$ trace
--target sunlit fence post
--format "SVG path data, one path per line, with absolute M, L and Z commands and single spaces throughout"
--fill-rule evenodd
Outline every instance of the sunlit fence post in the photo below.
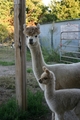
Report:
M 25 22 L 25 0 L 14 0 L 14 31 L 15 47 L 15 59 L 16 75 L 16 99 L 18 104 L 21 109 L 25 110 L 26 108 L 26 48 L 25 39 L 25 35 L 23 33 L 23 25 Z

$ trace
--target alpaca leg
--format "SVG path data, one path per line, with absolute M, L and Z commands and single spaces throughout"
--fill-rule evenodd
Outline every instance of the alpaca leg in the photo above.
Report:
M 55 120 L 55 114 L 56 113 L 52 112 L 52 120 Z
M 62 114 L 56 114 L 55 112 L 55 120 L 64 120 L 64 115 Z

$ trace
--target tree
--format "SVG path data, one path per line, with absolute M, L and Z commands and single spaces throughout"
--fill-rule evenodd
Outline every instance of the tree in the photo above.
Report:
M 51 9 L 49 9 L 49 6 L 42 6 L 41 10 L 42 8 L 42 13 L 40 17 L 39 15 L 40 19 L 39 17 L 40 22 L 39 20 L 40 23 L 52 22 L 56 20 L 57 19 L 55 14 L 52 14 Z
M 12 14 L 13 6 L 13 0 L 0 0 L 0 42 L 4 41 L 7 37 L 11 37 L 11 33 L 12 34 L 14 29 L 13 28 L 13 12 Z
M 48 6 L 44 6 L 42 2 L 42 0 L 30 0 L 26 1 L 26 6 L 27 6 L 26 10 L 27 12 L 26 17 L 27 15 L 27 21 L 26 19 L 27 23 L 33 22 L 31 23 L 33 24 L 35 22 L 44 23 L 48 22 L 52 22 L 53 20 L 56 16 L 53 14 L 51 14 L 51 11 L 50 11 Z
M 4 40 L 9 38 L 10 40 L 13 36 L 14 28 L 13 22 L 14 18 L 14 13 L 13 15 L 14 11 L 13 0 L 0 0 L 0 42 L 4 42 Z M 48 7 L 44 6 L 42 2 L 42 0 L 41 1 L 39 0 L 26 0 L 26 12 L 27 20 L 26 18 L 27 23 L 30 22 L 37 22 L 42 23 L 50 21 L 53 19 L 53 15 L 51 15 L 48 9 Z
M 73 19 L 80 18 L 80 0 L 65 0 L 59 1 L 61 2 L 55 1 L 53 0 L 50 5 L 50 7 L 52 11 L 52 13 L 56 15 L 57 16 L 57 20 L 64 20 Z
M 27 18 L 26 22 L 27 20 L 27 23 L 31 21 L 38 22 L 40 20 L 38 19 L 42 12 L 41 8 L 42 4 L 42 1 L 38 0 L 27 0 L 29 1 L 26 0 L 26 4 L 27 8 L 26 11 L 27 9 L 27 15 L 26 13 Z

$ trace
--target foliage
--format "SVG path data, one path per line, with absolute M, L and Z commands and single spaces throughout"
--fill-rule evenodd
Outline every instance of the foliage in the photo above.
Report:
M 13 16 L 12 12 L 13 8 L 13 1 L 11 0 L 0 0 L 0 42 L 4 42 L 2 41 L 5 40 L 7 37 L 10 38 L 13 32 Z
M 39 22 L 42 23 L 51 22 L 56 20 L 57 19 L 55 14 L 52 13 L 48 6 L 43 6 L 41 7 L 42 11 L 42 14 L 40 15 Z
M 27 12 L 27 22 L 34 21 L 34 22 L 38 22 L 38 18 L 42 12 L 41 8 L 42 4 L 42 1 L 38 0 L 28 0 L 27 2 L 26 0 Z
M 27 22 L 27 23 L 32 22 L 33 24 L 33 20 L 35 22 L 43 23 L 48 22 L 52 22 L 55 17 L 55 15 L 50 13 L 52 11 L 50 11 L 48 6 L 44 6 L 42 2 L 42 0 L 41 1 L 39 0 L 29 0 L 25 2 L 27 3 L 26 4 L 27 8 L 26 7 L 27 15 L 26 13 L 27 19 L 26 18 Z
M 31 56 L 30 51 L 27 47 L 26 56 L 27 61 L 31 61 Z
M 6 28 L 8 26 L 6 24 L 2 24 L 4 25 L 0 24 L 0 42 L 3 43 L 3 40 L 8 36 L 9 32 Z
M 60 57 L 58 53 L 56 53 L 58 52 L 52 49 L 50 50 L 45 49 L 47 48 L 42 48 L 43 56 L 44 56 L 44 60 L 47 62 L 60 62 Z
M 72 19 L 80 18 L 80 0 L 62 0 L 60 1 L 52 0 L 49 6 L 47 6 L 43 5 L 42 0 L 41 1 L 39 0 L 26 0 L 26 21 L 27 23 L 32 22 L 32 23 L 34 22 L 38 22 L 42 24 L 43 23 L 55 21 L 65 20 Z M 13 0 L 0 0 L 0 43 L 6 42 L 11 40 L 13 37 L 14 27 L 13 23 L 14 15 L 13 13 L 14 9 Z
M 4 46 L 0 47 L 0 65 L 7 66 L 11 65 L 15 65 L 15 53 L 14 49 L 10 48 L 10 46 L 8 47 L 2 47 Z
M 33 72 L 32 68 L 28 68 L 27 71 L 27 73 L 33 73 Z
M 36 117 L 38 119 L 39 116 L 42 116 L 45 115 L 45 113 L 47 113 L 47 107 L 43 104 L 43 94 L 40 91 L 37 91 L 34 95 L 30 90 L 28 90 L 28 119 L 32 118 L 32 115 L 33 115 L 33 117 L 35 117 L 33 118 L 34 120 L 36 120 Z M 35 119 L 34 118 L 35 118 Z
M 13 62 L 1 61 L 0 60 L 0 65 L 5 66 L 15 65 L 15 63 Z
M 80 0 L 64 0 L 58 1 L 54 0 L 56 1 L 52 0 L 50 6 L 52 13 L 53 14 L 55 14 L 57 19 L 55 20 L 66 20 L 80 18 Z
M 39 91 L 34 94 L 30 91 L 28 89 L 28 110 L 27 111 L 23 111 L 19 109 L 18 110 L 18 105 L 17 105 L 15 100 L 13 99 L 10 100 L 6 103 L 1 105 L 0 108 L 0 120 L 39 120 L 40 115 L 41 116 L 45 116 L 45 115 L 47 112 L 48 111 L 45 105 L 44 106 L 42 102 L 43 100 L 43 94 L 40 92 Z
M 45 62 L 60 62 L 60 57 L 56 50 L 51 49 L 49 50 L 45 48 L 42 47 L 42 51 Z M 31 54 L 29 50 L 26 52 L 27 57 L 27 61 L 30 61 L 31 59 Z M 30 68 L 29 70 L 28 68 L 27 72 L 31 72 Z
M 74 63 L 80 62 L 79 58 L 78 60 L 78 55 L 77 55 L 74 53 L 68 52 L 70 53 L 66 52 L 62 54 L 61 59 L 62 62 L 69 63 L 73 62 Z M 64 55 L 65 57 L 63 57 Z M 66 57 L 66 56 L 67 56 L 68 57 Z
M 13 38 L 14 26 L 13 22 L 14 16 L 13 11 L 14 13 L 14 7 L 13 3 L 14 4 L 13 0 L 0 0 L 0 43 L 6 42 Z M 41 22 L 44 20 L 40 20 L 43 18 L 43 14 L 44 14 L 42 7 L 43 9 L 43 5 L 42 0 L 41 1 L 39 0 L 28 0 L 28 1 L 26 0 L 26 12 L 27 10 L 26 14 L 27 18 L 26 21 L 28 22 L 32 21 L 30 22 Z

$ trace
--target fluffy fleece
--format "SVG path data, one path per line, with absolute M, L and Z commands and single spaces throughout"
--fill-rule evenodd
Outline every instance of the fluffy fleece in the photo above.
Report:
M 64 120 L 64 113 L 67 111 L 74 109 L 76 115 L 78 116 L 79 120 L 80 120 L 80 89 L 69 89 L 59 90 L 55 90 L 55 76 L 53 72 L 49 70 L 45 67 L 43 67 L 44 72 L 42 74 L 40 79 L 39 80 L 40 83 L 45 85 L 44 93 L 46 101 L 48 105 L 51 110 L 51 111 L 55 112 L 55 120 Z

